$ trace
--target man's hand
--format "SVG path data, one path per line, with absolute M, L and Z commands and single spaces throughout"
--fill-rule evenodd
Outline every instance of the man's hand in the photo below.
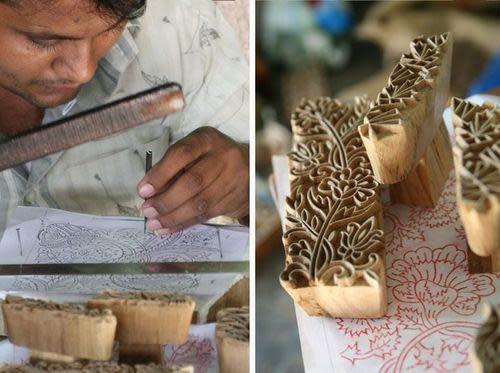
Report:
M 248 216 L 249 200 L 249 151 L 248 146 L 236 142 L 212 127 L 203 127 L 196 130 L 172 146 L 158 163 L 152 167 L 138 185 L 138 193 L 143 198 L 147 198 L 142 207 L 144 214 L 148 219 L 148 228 L 154 231 L 158 235 L 170 234 L 195 224 L 203 222 L 213 217 L 223 215 L 239 218 Z

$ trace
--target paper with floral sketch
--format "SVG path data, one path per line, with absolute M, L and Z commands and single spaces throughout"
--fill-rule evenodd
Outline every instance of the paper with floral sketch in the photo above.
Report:
M 159 262 L 208 261 L 236 261 L 248 259 L 248 227 L 228 227 L 204 225 L 197 225 L 174 234 L 158 237 L 152 233 L 144 233 L 144 220 L 139 218 L 121 217 L 105 217 L 67 212 L 48 208 L 17 207 L 0 243 L 0 264 L 77 263 Z
M 500 274 L 469 274 L 467 269 L 465 233 L 457 212 L 455 197 L 455 179 L 452 173 L 437 206 L 433 209 L 391 204 L 384 205 L 384 226 L 386 245 L 386 264 L 389 307 L 387 317 L 376 319 L 360 319 L 309 317 L 296 305 L 296 312 L 304 363 L 307 372 L 470 372 L 469 351 L 482 319 L 481 304 L 485 302 L 500 303 Z M 280 193 L 288 181 L 287 167 L 274 168 L 275 192 Z M 276 196 L 282 210 L 285 194 Z M 274 165 L 287 164 L 276 160 Z
M 46 208 L 18 207 L 15 212 L 0 243 L 0 264 L 81 263 L 108 263 L 226 261 L 243 261 L 248 259 L 248 228 L 239 226 L 220 226 L 198 225 L 169 236 L 158 237 L 151 233 L 144 234 L 144 219 L 121 217 L 104 217 L 74 213 Z M 40 275 L 0 276 L 0 299 L 10 293 L 62 302 L 82 302 L 104 290 L 129 291 L 167 291 L 188 294 L 195 299 L 200 322 L 204 321 L 210 306 L 216 301 L 233 285 L 243 277 L 243 273 L 186 273 L 166 274 L 153 272 L 133 274 L 65 275 L 60 274 Z

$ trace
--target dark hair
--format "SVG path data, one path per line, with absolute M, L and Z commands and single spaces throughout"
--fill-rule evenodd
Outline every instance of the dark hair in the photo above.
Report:
M 93 0 L 96 5 L 96 9 L 98 13 L 114 18 L 125 19 L 131 20 L 138 18 L 144 14 L 147 0 Z M 15 6 L 21 6 L 25 0 L 0 0 L 0 3 L 6 3 Z
M 106 14 L 113 17 L 117 17 L 120 19 L 126 19 L 130 20 L 138 18 L 144 14 L 146 7 L 146 0 L 94 0 L 97 4 L 97 10 L 102 13 Z

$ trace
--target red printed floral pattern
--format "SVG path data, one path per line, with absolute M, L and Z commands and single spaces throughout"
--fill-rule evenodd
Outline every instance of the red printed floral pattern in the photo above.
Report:
M 388 277 L 393 280 L 393 286 L 392 292 L 395 298 L 402 302 L 413 304 L 419 304 L 424 311 L 426 318 L 430 320 L 437 318 L 443 311 L 450 309 L 461 315 L 470 315 L 476 312 L 482 296 L 487 296 L 493 294 L 495 290 L 491 278 L 485 275 L 467 276 L 466 259 L 465 253 L 458 250 L 453 244 L 442 248 L 431 249 L 427 247 L 422 247 L 416 250 L 406 252 L 401 260 L 396 260 L 388 271 Z
M 169 345 L 165 346 L 165 366 L 184 366 L 189 365 L 193 366 L 195 372 L 206 373 L 212 371 L 213 365 L 215 365 L 217 360 L 216 354 L 216 350 L 209 338 L 199 338 L 190 334 L 188 341 L 182 345 Z
M 494 297 L 500 274 L 482 274 L 470 275 L 467 270 L 465 234 L 457 213 L 454 193 L 455 179 L 451 177 L 436 209 L 427 209 L 394 204 L 385 207 L 384 218 L 387 259 L 386 258 L 389 305 L 388 317 L 379 319 L 336 319 L 335 324 L 338 331 L 343 335 L 344 344 L 339 351 L 341 356 L 355 371 L 376 370 L 383 372 L 401 372 L 414 371 L 437 372 L 470 372 L 468 353 L 481 319 L 479 310 L 481 302 L 487 301 Z

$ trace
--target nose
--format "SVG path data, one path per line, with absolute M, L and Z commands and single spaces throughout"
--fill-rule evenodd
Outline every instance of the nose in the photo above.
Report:
M 53 62 L 53 67 L 59 79 L 73 82 L 80 85 L 86 83 L 92 79 L 95 73 L 97 66 L 97 59 L 94 54 L 91 40 L 81 40 L 73 41 L 67 41 L 67 46 L 61 49 L 62 51 L 59 55 Z

